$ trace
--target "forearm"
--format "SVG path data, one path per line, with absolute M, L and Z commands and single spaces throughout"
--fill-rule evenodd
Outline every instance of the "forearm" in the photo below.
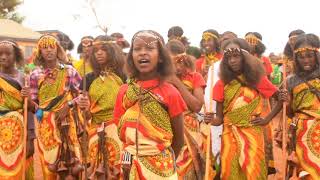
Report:
M 172 145 L 171 146 L 177 158 L 177 155 L 178 157 L 180 151 L 184 144 L 184 129 L 183 118 L 182 114 L 181 114 L 171 120 L 171 124 L 173 133 Z
M 211 123 L 211 125 L 216 126 L 221 126 L 219 125 L 223 124 L 223 103 L 221 102 L 217 102 L 216 111 L 216 118 L 213 119 Z
M 177 136 L 175 136 L 173 137 L 172 148 L 175 154 L 176 159 L 177 158 L 184 144 L 184 139 L 183 135 L 182 138 L 177 138 Z
M 283 107 L 283 103 L 282 101 L 278 101 L 274 107 L 271 111 L 265 118 L 268 122 L 272 120 L 282 109 Z
M 211 122 L 211 125 L 216 126 L 221 126 L 219 125 L 223 124 L 223 118 L 219 117 L 214 118 Z
M 201 109 L 203 104 L 204 103 L 199 100 L 191 93 L 188 90 L 182 82 L 178 82 L 180 83 L 176 83 L 175 86 L 179 91 L 181 95 L 186 103 L 189 109 L 193 111 L 194 112 L 199 112 Z

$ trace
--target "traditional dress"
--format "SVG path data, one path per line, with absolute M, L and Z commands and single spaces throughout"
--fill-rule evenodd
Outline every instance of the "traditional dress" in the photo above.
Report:
M 318 69 L 306 77 L 300 77 L 295 74 L 288 79 L 288 87 L 289 93 L 291 93 L 293 98 L 292 101 L 292 108 L 294 115 L 293 122 L 297 121 L 296 128 L 297 126 L 296 137 L 296 153 L 299 161 L 299 165 L 301 166 L 303 171 L 309 173 L 312 179 L 320 179 L 320 108 L 320 96 L 317 96 L 316 93 L 320 92 L 320 70 Z
M 207 79 L 207 75 L 209 67 L 216 62 L 221 60 L 223 55 L 220 53 L 213 53 L 206 55 L 202 55 L 198 60 L 197 58 L 195 65 L 196 63 L 196 71 L 202 74 L 202 75 L 205 79 L 205 80 Z
M 204 100 L 204 104 L 203 113 L 210 112 L 216 113 L 216 103 L 217 102 L 212 99 L 213 92 L 213 88 L 215 84 L 219 79 L 219 70 L 221 61 L 217 61 L 211 65 L 208 71 L 208 76 L 206 84 Z M 212 151 L 214 156 L 216 156 L 219 152 L 220 154 L 221 146 L 221 139 L 222 129 L 222 125 L 219 126 L 211 126 Z M 219 157 L 217 160 L 219 161 Z
M 38 145 L 43 174 L 44 179 L 56 179 L 58 174 L 49 171 L 48 166 L 56 163 L 62 153 L 66 153 L 66 151 L 61 152 L 62 146 L 61 134 L 62 127 L 61 122 L 58 122 L 59 110 L 69 101 L 73 99 L 71 95 L 71 88 L 79 88 L 81 78 L 74 68 L 72 66 L 68 65 L 59 64 L 59 66 L 53 69 L 36 68 L 31 74 L 30 78 L 31 98 L 40 105 L 36 113 L 36 129 Z M 77 138 L 75 121 L 70 110 L 66 120 L 69 125 L 68 132 L 67 131 L 68 137 L 63 143 L 68 142 L 69 146 L 67 151 L 73 153 L 80 160 L 80 146 Z M 56 77 L 54 80 L 49 77 Z
M 86 76 L 85 75 L 84 73 L 86 73 L 87 74 L 92 72 L 93 71 L 91 66 L 89 62 L 86 62 L 86 64 L 84 59 L 79 59 L 81 60 L 75 61 L 74 60 L 73 65 L 74 67 L 80 75 L 82 77 Z
M 0 179 L 4 179 L 13 180 L 22 178 L 22 160 L 26 155 L 23 154 L 24 129 L 23 108 L 23 99 L 21 96 L 20 92 L 22 88 L 23 80 L 23 76 L 20 72 L 17 78 L 12 78 L 4 74 L 0 73 Z M 26 161 L 26 179 L 33 179 L 33 159 L 31 155 Z M 29 130 L 27 135 L 30 136 L 27 138 L 34 138 L 32 134 L 32 126 L 28 123 Z
M 117 95 L 121 85 L 122 85 L 122 80 L 118 76 L 110 72 L 105 75 L 96 76 L 93 72 L 86 75 L 86 80 L 88 84 L 87 90 L 89 94 L 91 105 L 90 110 L 92 117 L 88 125 L 89 145 L 89 150 L 88 152 L 90 164 L 90 168 L 93 172 L 98 167 L 100 163 L 103 163 L 103 152 L 101 146 L 99 150 L 98 144 L 99 140 L 98 129 L 104 128 L 105 140 L 105 146 L 104 148 L 107 156 L 106 157 L 108 160 L 105 161 L 109 167 L 116 167 L 120 173 L 120 152 L 122 149 L 122 143 L 119 138 L 118 134 L 118 130 L 116 125 L 113 119 L 113 111 Z
M 241 75 L 238 80 L 233 80 L 225 85 L 220 79 L 215 85 L 214 90 L 213 99 L 223 103 L 223 112 L 224 116 L 223 123 L 222 148 L 221 153 L 221 175 L 222 179 L 253 180 L 267 179 L 267 169 L 265 159 L 264 138 L 263 127 L 259 126 L 252 126 L 250 122 L 252 118 L 261 114 L 263 103 L 263 98 L 268 98 L 274 94 L 277 90 L 266 77 L 262 78 L 255 88 L 251 88 L 245 85 L 245 80 Z
M 269 124 L 265 126 L 264 130 L 265 140 L 265 147 L 266 157 L 266 161 L 268 168 L 268 172 L 269 174 L 273 174 L 275 173 L 275 169 L 273 155 L 273 129 L 271 121 Z M 264 66 L 265 71 L 267 76 L 270 77 L 273 71 L 273 69 L 270 61 L 268 57 L 262 55 L 261 60 Z M 267 115 L 271 112 L 271 108 L 270 99 L 268 98 L 264 98 L 262 114 L 260 114 L 264 117 Z
M 194 163 L 198 165 L 204 167 L 201 163 L 203 161 L 199 155 L 201 154 L 203 159 L 204 155 L 205 151 L 205 142 L 203 137 L 200 131 L 200 124 L 195 113 L 189 110 L 184 113 L 184 130 L 188 135 L 184 136 L 186 137 L 190 143 L 186 143 L 182 149 L 177 159 L 178 174 L 180 179 L 195 179 L 197 178 L 195 170 Z M 206 86 L 203 78 L 200 73 L 194 72 L 189 72 L 181 78 L 181 80 L 190 92 L 193 93 L 193 90 L 197 88 L 202 88 L 202 89 Z M 197 152 L 200 154 L 195 154 L 192 152 Z M 196 162 L 192 161 L 196 158 Z M 205 169 L 201 169 L 202 172 Z M 186 142 L 186 138 L 185 141 Z
M 272 71 L 273 71 L 271 63 L 268 57 L 264 56 L 263 57 L 262 55 L 261 60 L 264 66 L 265 70 L 267 76 L 271 75 Z
M 116 103 L 114 114 L 114 118 L 119 121 L 118 126 L 120 139 L 123 142 L 124 150 L 132 155 L 132 164 L 130 172 L 130 179 L 153 179 L 158 180 L 173 179 L 177 179 L 175 160 L 175 156 L 171 147 L 173 136 L 171 125 L 171 120 L 181 114 L 186 110 L 186 106 L 182 98 L 177 89 L 170 84 L 154 79 L 155 80 L 141 81 L 131 81 L 127 84 L 122 86 L 119 92 Z

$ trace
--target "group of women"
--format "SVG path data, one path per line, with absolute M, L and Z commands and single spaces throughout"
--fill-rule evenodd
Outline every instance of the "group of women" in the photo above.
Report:
M 288 62 L 294 63 L 294 71 L 277 87 L 271 83 L 272 69 L 270 62 L 263 54 L 265 47 L 262 42 L 262 36 L 256 32 L 248 32 L 243 40 L 230 30 L 222 34 L 210 29 L 203 32 L 201 43 L 201 56 L 197 59 L 188 53 L 189 45 L 181 27 L 175 26 L 169 30 L 167 44 L 160 34 L 152 30 L 141 30 L 133 36 L 128 54 L 124 54 L 116 38 L 105 35 L 94 38 L 90 36 L 83 37 L 78 49 L 82 59 L 71 63 L 57 37 L 47 34 L 40 37 L 34 56 L 35 69 L 30 72 L 18 70 L 23 58 L 20 48 L 13 40 L 0 40 L 0 179 L 33 179 L 33 140 L 36 139 L 44 179 L 204 179 L 267 179 L 269 174 L 276 173 L 273 165 L 272 150 L 273 135 L 271 121 L 281 111 L 283 104 L 287 104 L 288 125 L 295 129 L 289 138 L 294 150 L 290 151 L 288 161 L 296 167 L 296 172 L 288 171 L 288 176 L 310 179 L 320 179 L 320 114 L 319 106 L 320 100 L 319 37 L 313 34 L 306 34 L 302 31 L 293 31 L 285 51 Z

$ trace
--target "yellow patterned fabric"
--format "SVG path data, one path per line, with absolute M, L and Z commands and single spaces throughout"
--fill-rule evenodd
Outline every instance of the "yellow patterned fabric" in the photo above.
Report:
M 0 179 L 13 180 L 22 178 L 22 158 L 24 158 L 23 150 L 24 130 L 24 124 L 22 112 L 23 100 L 20 94 L 20 91 L 13 86 L 7 81 L 0 76 Z M 7 112 L 2 114 L 1 112 Z
M 316 95 L 310 91 L 310 87 L 305 83 L 303 83 L 293 88 L 293 99 L 292 108 L 295 113 L 295 117 L 299 120 L 298 122 L 296 134 L 297 134 L 296 151 L 297 156 L 300 164 L 303 170 L 309 173 L 312 179 L 319 179 L 320 175 L 320 112 L 320 102 Z M 319 91 L 320 89 L 320 80 L 316 78 L 308 81 L 309 84 Z
M 201 157 L 196 155 L 191 153 L 195 151 L 200 152 L 202 157 L 205 157 L 205 145 L 204 147 L 205 138 L 203 134 L 201 133 L 200 128 L 200 124 L 198 120 L 197 119 L 196 114 L 192 112 L 188 109 L 184 114 L 184 131 L 187 131 L 190 136 L 185 136 L 185 138 L 190 138 L 189 141 L 191 144 L 188 146 L 185 142 L 185 144 L 177 158 L 176 163 L 177 161 L 177 168 L 178 178 L 181 179 L 195 179 L 197 178 L 194 166 L 194 163 L 201 165 L 204 167 L 204 164 L 199 164 L 203 162 L 204 161 L 198 157 Z M 188 80 L 182 80 L 183 83 L 188 90 L 192 93 L 193 93 L 193 91 L 194 87 L 192 82 Z M 197 162 L 194 162 L 193 163 L 193 158 L 197 158 Z M 194 148 L 193 150 L 189 148 Z
M 63 68 L 58 70 L 58 74 L 54 82 L 49 82 L 44 79 L 39 81 L 39 107 L 43 108 L 47 107 L 50 102 L 59 95 L 63 94 L 63 98 L 54 106 L 48 111 L 44 111 L 42 121 L 35 120 L 36 122 L 36 129 L 38 145 L 41 163 L 44 176 L 47 179 L 57 179 L 57 174 L 49 171 L 47 166 L 56 162 L 60 153 L 61 143 L 59 126 L 58 128 L 57 123 L 57 114 L 59 110 L 63 108 L 64 104 L 68 101 L 72 99 L 70 92 L 64 92 L 64 87 L 66 83 L 67 79 L 67 69 Z M 80 146 L 77 137 L 76 132 L 76 128 L 72 114 L 71 110 L 66 119 L 70 125 L 68 134 L 72 145 L 71 149 L 80 160 Z
M 94 80 L 90 86 L 89 90 L 89 94 L 91 103 L 91 106 L 90 111 L 92 115 L 92 123 L 99 124 L 103 122 L 109 121 L 112 120 L 113 116 L 113 111 L 116 99 L 119 89 L 122 84 L 122 80 L 116 75 L 113 73 L 108 73 L 108 75 L 104 77 L 99 77 Z
M 257 126 L 252 126 L 250 123 L 251 119 L 256 115 L 261 114 L 262 104 L 263 106 L 262 96 L 255 90 L 245 86 L 242 86 L 236 79 L 224 86 L 224 118 L 222 139 L 221 162 L 222 162 L 221 173 L 222 179 L 235 180 L 263 180 L 267 179 L 267 171 L 265 159 L 263 127 Z
M 88 125 L 89 141 L 89 156 L 90 166 L 93 166 L 94 170 L 102 160 L 97 158 L 98 150 L 98 143 L 99 137 L 97 131 L 101 124 L 105 123 L 104 127 L 106 138 L 105 148 L 108 152 L 108 163 L 109 167 L 116 167 L 120 172 L 120 152 L 122 149 L 122 143 L 119 138 L 118 134 L 118 130 L 113 120 L 113 111 L 115 104 L 116 99 L 119 89 L 122 84 L 122 81 L 119 77 L 112 73 L 108 73 L 103 79 L 99 77 L 94 80 L 90 86 L 89 91 L 89 95 L 91 103 L 91 107 L 90 110 L 92 117 L 91 123 Z
M 20 94 L 20 91 L 18 90 L 4 79 L 1 76 L 0 78 L 0 111 L 8 111 L 6 110 L 14 111 L 20 109 L 22 109 L 22 106 L 23 100 Z
M 85 75 L 85 73 L 87 74 L 93 71 L 90 64 L 88 63 L 90 62 L 84 63 L 85 62 L 84 59 L 79 59 L 81 60 L 76 61 L 73 63 L 74 67 L 80 75 L 82 77 L 86 76 Z M 85 63 L 85 67 L 84 65 Z
M 173 135 L 171 127 L 170 118 L 168 113 L 162 106 L 157 99 L 157 97 L 150 92 L 143 90 L 140 96 L 140 87 L 133 82 L 131 82 L 123 98 L 123 106 L 126 111 L 121 118 L 118 125 L 120 138 L 124 144 L 124 150 L 133 155 L 133 162 L 130 174 L 130 179 L 162 179 L 164 180 L 177 179 L 177 176 L 175 172 L 175 166 L 173 153 L 171 149 L 171 146 Z M 136 132 L 138 135 L 138 143 L 136 140 Z M 136 150 L 138 146 L 138 153 Z

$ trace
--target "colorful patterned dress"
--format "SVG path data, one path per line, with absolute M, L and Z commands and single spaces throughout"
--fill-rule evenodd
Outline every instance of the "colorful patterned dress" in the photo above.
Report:
M 20 92 L 22 88 L 22 84 L 21 80 L 14 79 L 4 74 L 0 74 L 0 179 L 14 180 L 22 178 L 22 159 L 27 155 L 23 155 L 23 143 L 25 135 L 24 134 L 23 104 L 23 99 L 21 96 Z M 33 179 L 33 159 L 31 155 L 26 161 L 26 179 Z M 18 74 L 22 77 L 24 75 Z
M 208 71 L 211 65 L 212 65 L 217 62 L 221 60 L 223 55 L 220 53 L 212 53 L 207 55 L 203 55 L 198 59 L 197 59 L 195 63 L 196 67 L 196 72 L 198 72 L 203 76 L 206 81 L 207 79 Z
M 122 84 L 122 80 L 115 74 L 110 72 L 103 76 L 95 76 L 93 72 L 86 75 L 86 79 L 88 83 L 88 91 L 91 103 L 90 111 L 92 116 L 90 123 L 88 124 L 89 146 L 89 150 L 88 152 L 90 164 L 90 168 L 93 170 L 98 168 L 99 163 L 102 163 L 103 158 L 101 153 L 103 151 L 98 151 L 98 145 L 99 139 L 98 130 L 103 125 L 104 126 L 105 140 L 105 149 L 107 153 L 108 163 L 108 167 L 116 167 L 120 173 L 120 152 L 122 149 L 122 143 L 119 138 L 118 134 L 118 130 L 116 125 L 113 119 L 113 112 L 116 99 L 119 89 Z
M 267 169 L 265 159 L 264 138 L 263 127 L 259 126 L 252 126 L 250 122 L 252 118 L 261 114 L 263 105 L 263 98 L 268 98 L 274 94 L 277 90 L 266 77 L 263 77 L 257 85 L 255 89 L 244 85 L 243 83 L 238 80 L 234 80 L 225 85 L 220 79 L 215 85 L 213 99 L 223 103 L 223 112 L 224 116 L 223 123 L 222 146 L 221 155 L 221 175 L 222 179 L 235 180 L 262 180 L 267 179 Z M 244 81 L 242 77 L 240 77 L 241 80 Z
M 68 65 L 60 65 L 54 69 L 50 69 L 36 68 L 31 74 L 30 78 L 31 98 L 40 105 L 36 113 L 36 131 L 39 151 L 43 174 L 44 179 L 57 179 L 57 174 L 49 171 L 48 166 L 50 164 L 54 164 L 58 159 L 61 153 L 61 128 L 56 117 L 59 115 L 59 110 L 62 109 L 65 104 L 73 98 L 70 90 L 72 87 L 79 88 L 81 78 L 74 68 Z M 70 143 L 70 150 L 76 157 L 80 159 L 80 146 L 77 138 L 75 121 L 70 110 L 66 119 L 69 124 L 68 135 L 68 140 Z M 55 74 L 55 80 L 48 81 L 48 79 Z
M 85 73 L 87 74 L 92 72 L 92 69 L 89 62 L 83 63 L 85 62 L 84 59 L 79 59 L 81 60 L 75 61 L 74 60 L 73 65 L 74 67 L 80 75 L 82 77 L 86 76 L 85 75 Z
M 119 121 L 118 126 L 120 139 L 123 142 L 124 150 L 132 155 L 132 164 L 130 172 L 130 179 L 134 180 L 139 179 L 143 180 L 150 179 L 159 179 L 163 180 L 170 179 L 177 179 L 175 160 L 175 156 L 171 147 L 173 136 L 171 125 L 171 120 L 181 114 L 186 110 L 186 106 L 182 98 L 177 89 L 170 84 L 154 79 L 155 80 L 143 81 L 131 81 L 127 84 L 122 86 L 119 92 L 116 103 L 114 114 L 115 119 Z
M 196 163 L 203 166 L 205 164 L 201 164 L 205 156 L 205 142 L 202 134 L 200 131 L 200 124 L 195 113 L 188 110 L 184 112 L 184 131 L 189 134 L 184 137 L 188 138 L 190 143 L 189 146 L 185 143 L 185 145 L 182 149 L 177 159 L 177 163 L 179 179 L 196 179 L 196 173 L 194 167 L 194 163 Z M 192 94 L 195 88 L 200 88 L 204 89 L 206 85 L 204 80 L 200 73 L 194 72 L 190 72 L 181 78 L 183 83 Z M 191 155 L 192 155 L 192 150 L 189 150 L 189 148 L 192 148 L 201 154 L 202 159 L 197 159 L 197 162 L 193 162 Z M 200 158 L 200 156 L 196 156 L 199 154 L 193 154 L 194 158 Z
M 320 93 L 320 71 L 313 73 L 308 80 L 303 80 L 295 75 L 288 79 L 288 85 L 289 91 L 292 95 L 292 109 L 294 113 L 294 118 L 298 121 L 297 125 L 296 138 L 296 153 L 299 161 L 299 165 L 303 168 L 301 170 L 305 171 L 310 174 L 311 179 L 320 179 L 320 101 L 319 97 L 317 97 L 315 89 Z

